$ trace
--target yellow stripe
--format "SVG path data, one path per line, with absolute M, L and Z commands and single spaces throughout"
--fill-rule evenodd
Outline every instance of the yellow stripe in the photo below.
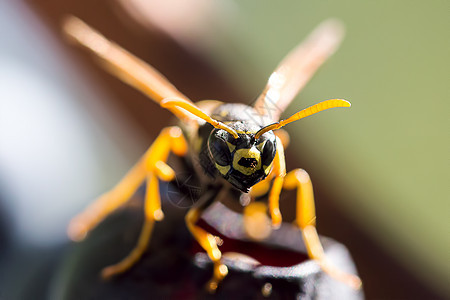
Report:
M 252 148 L 248 149 L 239 149 L 235 152 L 233 160 L 233 168 L 238 171 L 245 175 L 250 175 L 261 168 L 261 164 L 260 153 L 254 146 Z M 253 158 L 257 160 L 257 164 L 254 168 L 248 167 L 244 167 L 238 164 L 238 163 L 241 158 Z
M 233 152 L 235 150 L 236 146 L 232 144 L 227 141 L 228 142 L 226 142 L 230 152 Z
M 269 166 L 267 166 L 263 165 L 263 169 L 266 175 L 267 176 L 270 172 L 272 168 L 273 164 L 273 159 Z
M 222 166 L 216 163 L 215 162 L 216 167 L 219 171 L 221 174 L 226 175 L 230 169 L 231 168 L 228 164 L 228 166 Z

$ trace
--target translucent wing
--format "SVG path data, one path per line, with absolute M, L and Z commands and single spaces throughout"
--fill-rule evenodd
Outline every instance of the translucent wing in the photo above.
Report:
M 266 115 L 275 122 L 279 120 L 281 114 L 314 74 L 319 67 L 336 51 L 342 39 L 344 32 L 343 26 L 339 21 L 333 20 L 327 20 L 318 26 L 310 35 L 306 40 L 290 52 L 271 75 L 265 88 L 255 103 L 254 107 L 261 115 Z
M 194 105 L 189 99 L 175 88 L 165 77 L 152 67 L 114 43 L 108 40 L 99 33 L 77 18 L 71 16 L 66 19 L 63 26 L 63 29 L 66 35 L 91 51 L 99 58 L 107 70 L 125 82 L 134 87 L 146 95 L 159 104 L 164 98 L 180 98 Z M 173 107 L 167 108 L 180 119 L 186 121 L 190 121 L 196 117 L 179 107 Z

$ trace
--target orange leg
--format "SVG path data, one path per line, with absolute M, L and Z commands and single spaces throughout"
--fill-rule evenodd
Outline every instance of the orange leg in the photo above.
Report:
M 284 154 L 284 148 L 281 139 L 278 137 L 275 138 L 277 139 L 276 154 L 274 160 L 274 165 L 273 169 L 271 173 L 275 177 L 269 194 L 269 212 L 271 216 L 272 222 L 272 227 L 276 228 L 280 227 L 282 222 L 282 216 L 279 207 L 279 196 L 281 192 L 283 186 L 284 178 L 286 174 L 286 170 Z
M 174 126 L 163 129 L 153 144 L 147 151 L 141 159 L 112 190 L 101 196 L 83 212 L 72 220 L 69 226 L 68 232 L 70 237 L 74 240 L 80 240 L 84 238 L 90 230 L 91 230 L 109 214 L 127 202 L 144 180 L 147 180 L 147 188 L 145 202 L 145 221 L 142 228 L 137 246 L 132 251 L 127 257 L 117 264 L 105 268 L 102 272 L 102 277 L 107 278 L 113 275 L 124 272 L 136 263 L 142 255 L 148 245 L 153 227 L 155 221 L 160 221 L 164 217 L 161 207 L 158 179 L 169 181 L 173 179 L 175 175 L 173 170 L 165 163 L 171 150 L 177 155 L 184 155 L 187 150 L 187 144 L 183 136 L 180 128 Z
M 315 227 L 315 223 L 316 217 L 312 184 L 308 174 L 303 169 L 296 169 L 286 174 L 284 155 L 284 150 L 281 138 L 277 136 L 277 152 L 274 161 L 274 166 L 268 177 L 254 186 L 250 192 L 253 198 L 263 195 L 270 189 L 269 195 L 269 213 L 272 219 L 272 227 L 278 227 L 282 221 L 282 217 L 279 208 L 279 198 L 282 188 L 287 189 L 292 189 L 297 188 L 297 202 L 296 223 L 301 228 L 304 241 L 310 258 L 318 261 L 321 267 L 326 273 L 335 278 L 346 283 L 356 289 L 360 288 L 362 283 L 359 277 L 355 275 L 345 273 L 339 270 L 327 261 Z M 244 218 L 252 218 L 251 214 L 257 207 L 254 210 L 251 203 L 243 212 L 246 212 Z M 270 186 L 273 178 L 273 183 L 271 189 Z
M 361 287 L 362 283 L 359 277 L 355 275 L 342 272 L 327 261 L 325 254 L 317 233 L 315 225 L 316 218 L 312 183 L 307 172 L 301 169 L 295 169 L 286 175 L 283 188 L 288 189 L 292 189 L 297 188 L 297 203 L 296 224 L 302 229 L 302 233 L 308 254 L 312 259 L 317 260 L 321 267 L 326 273 L 334 278 L 343 282 L 355 289 L 359 289 Z
M 250 192 L 252 199 L 264 195 L 269 191 L 268 202 L 268 208 L 265 202 L 252 202 L 245 207 L 243 211 L 244 219 L 244 228 L 248 236 L 249 237 L 255 240 L 262 240 L 266 238 L 271 234 L 272 230 L 280 227 L 282 222 L 282 216 L 279 207 L 279 196 L 282 189 L 284 178 L 284 174 L 279 174 L 269 177 L 253 186 Z M 270 219 L 267 216 L 267 210 L 269 211 Z M 272 183 L 272 178 L 275 176 Z
M 221 263 L 221 259 L 222 255 L 220 250 L 218 249 L 217 242 L 215 236 L 207 232 L 195 224 L 200 218 L 205 209 L 214 201 L 217 194 L 215 193 L 204 201 L 203 200 L 199 200 L 194 207 L 189 210 L 185 218 L 187 226 L 193 236 L 204 250 L 212 261 L 214 265 L 213 278 L 207 283 L 207 288 L 210 292 L 214 292 L 217 289 L 218 285 L 224 278 L 228 274 L 228 270 L 227 266 Z
M 267 207 L 261 203 L 251 202 L 244 210 L 244 224 L 247 234 L 252 238 L 256 240 L 260 240 L 265 238 L 270 235 L 271 229 L 276 229 L 280 227 L 282 222 L 282 216 L 279 207 L 279 198 L 283 185 L 284 177 L 286 173 L 283 143 L 281 138 L 277 136 L 277 144 L 276 154 L 273 163 L 273 167 L 267 178 L 254 185 L 249 192 L 252 198 L 262 196 L 269 192 L 268 201 L 268 207 L 272 228 L 267 228 L 265 217 Z M 289 140 L 284 139 L 284 143 Z

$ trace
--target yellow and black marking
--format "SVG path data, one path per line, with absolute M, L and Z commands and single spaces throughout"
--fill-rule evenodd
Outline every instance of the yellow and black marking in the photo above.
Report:
M 207 174 L 213 179 L 218 175 L 223 177 L 235 187 L 244 192 L 248 192 L 253 185 L 262 180 L 268 175 L 274 156 L 275 158 L 276 140 L 275 136 L 272 131 L 266 133 L 257 139 L 255 139 L 255 134 L 264 127 L 266 123 L 259 123 L 252 118 L 252 114 L 256 114 L 253 108 L 245 105 L 239 104 L 232 105 L 228 104 L 224 104 L 217 107 L 211 114 L 218 121 L 226 125 L 232 129 L 238 134 L 238 139 L 227 131 L 220 128 L 216 128 L 207 122 L 199 127 L 197 133 L 197 138 L 202 140 L 199 153 L 200 163 Z
M 227 104 L 212 100 L 204 101 L 194 104 L 155 69 L 104 37 L 77 18 L 69 17 L 65 22 L 63 28 L 66 35 L 79 44 L 87 48 L 99 58 L 107 70 L 175 114 L 183 122 L 178 126 L 165 128 L 142 158 L 114 188 L 100 197 L 70 223 L 68 233 L 73 240 L 81 240 L 100 222 L 109 214 L 127 202 L 143 181 L 147 183 L 145 206 L 145 220 L 138 243 L 129 255 L 120 262 L 103 270 L 103 277 L 109 277 L 127 270 L 137 262 L 148 245 L 154 223 L 164 217 L 161 205 L 158 180 L 170 181 L 175 177 L 174 171 L 166 163 L 170 152 L 200 162 L 200 168 L 196 170 L 198 178 L 208 186 L 215 183 L 215 189 L 209 189 L 203 198 L 186 214 L 186 224 L 193 236 L 207 253 L 214 265 L 214 274 L 207 286 L 210 291 L 216 290 L 229 271 L 221 261 L 221 253 L 215 237 L 196 225 L 205 209 L 219 199 L 218 190 L 226 190 L 231 187 L 245 193 L 249 192 L 252 198 L 268 194 L 268 210 L 273 228 L 280 226 L 282 219 L 279 207 L 279 196 L 282 189 L 297 189 L 297 225 L 301 229 L 309 256 L 318 261 L 325 272 L 357 289 L 362 284 L 358 276 L 341 272 L 327 262 L 315 228 L 314 200 L 311 182 L 306 172 L 299 169 L 286 173 L 283 142 L 287 143 L 289 139 L 287 133 L 275 136 L 274 131 L 290 123 L 324 110 L 335 107 L 349 107 L 351 103 L 340 99 L 327 100 L 303 110 L 284 120 L 279 121 L 279 116 L 317 69 L 335 50 L 342 34 L 335 22 L 327 22 L 317 28 L 309 38 L 290 53 L 276 69 L 253 107 L 242 104 Z M 266 223 L 266 205 L 254 202 L 247 205 L 244 218 L 249 234 L 258 239 L 267 237 L 269 230 L 261 230 L 259 219 Z M 276 107 L 277 111 L 268 115 L 268 107 Z M 270 285 L 266 292 L 270 295 Z M 218 177 L 225 179 L 217 182 Z M 237 196 L 236 203 L 241 205 Z

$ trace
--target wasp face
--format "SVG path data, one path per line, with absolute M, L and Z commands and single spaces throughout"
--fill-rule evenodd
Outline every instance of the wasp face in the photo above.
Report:
M 256 130 L 251 132 L 238 131 L 239 138 L 235 138 L 226 131 L 219 129 L 214 129 L 211 133 L 208 142 L 209 151 L 217 169 L 222 176 L 235 187 L 244 192 L 248 192 L 251 187 L 266 177 L 269 173 L 271 169 L 276 150 L 276 141 L 275 136 L 272 131 L 266 133 L 256 140 L 254 137 Z

